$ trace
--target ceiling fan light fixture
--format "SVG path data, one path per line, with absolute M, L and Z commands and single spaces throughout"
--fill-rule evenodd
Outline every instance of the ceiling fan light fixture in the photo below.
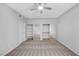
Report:
M 34 8 L 31 9 L 31 11 L 35 10 L 39 10 L 42 15 L 43 11 L 44 10 L 52 10 L 52 8 L 50 7 L 43 6 L 47 4 L 48 3 L 34 3 Z
M 42 6 L 38 6 L 39 11 L 40 10 L 43 10 L 45 8 Z

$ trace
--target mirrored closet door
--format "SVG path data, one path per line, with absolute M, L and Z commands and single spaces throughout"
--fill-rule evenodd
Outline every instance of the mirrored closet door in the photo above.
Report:
M 33 24 L 26 24 L 26 35 L 27 39 L 31 39 L 32 41 L 33 37 Z
M 42 27 L 42 39 L 49 39 L 50 31 L 50 24 L 43 24 Z

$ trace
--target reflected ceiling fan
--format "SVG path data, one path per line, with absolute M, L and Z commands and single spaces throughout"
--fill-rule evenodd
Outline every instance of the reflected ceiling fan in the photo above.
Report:
M 52 8 L 47 6 L 48 7 L 44 6 L 48 4 L 46 3 L 33 3 L 33 5 L 31 9 L 29 10 L 32 11 L 39 10 L 42 15 L 43 11 L 44 10 L 52 10 Z

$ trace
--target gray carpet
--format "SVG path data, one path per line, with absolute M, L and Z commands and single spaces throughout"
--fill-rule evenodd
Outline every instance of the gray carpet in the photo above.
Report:
M 76 54 L 64 46 L 60 43 L 54 39 L 50 39 L 52 40 L 30 40 L 26 41 L 21 44 L 15 49 L 6 55 L 7 56 L 78 56 Z

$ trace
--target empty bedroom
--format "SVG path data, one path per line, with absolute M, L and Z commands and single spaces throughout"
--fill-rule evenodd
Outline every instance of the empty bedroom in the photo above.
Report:
M 79 3 L 0 3 L 0 56 L 78 56 L 79 54 L 79 45 L 78 47 L 79 43 Z

